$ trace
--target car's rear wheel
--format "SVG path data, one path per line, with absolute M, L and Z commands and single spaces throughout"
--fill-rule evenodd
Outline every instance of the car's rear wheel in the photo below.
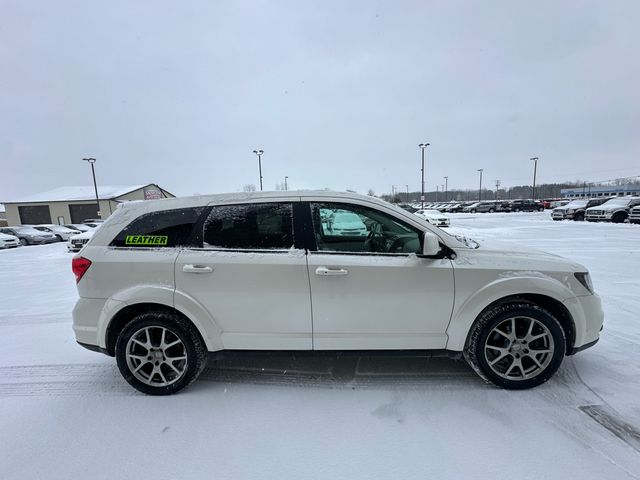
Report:
M 583 213 L 576 213 L 573 218 L 575 222 L 576 221 L 584 221 L 585 217 L 585 214 Z
M 192 383 L 200 374 L 206 363 L 206 348 L 196 328 L 188 321 L 176 314 L 163 311 L 154 311 L 140 314 L 127 324 L 117 338 L 115 352 L 119 370 L 127 382 L 141 392 L 153 395 L 166 395 L 178 392 Z
M 470 334 L 464 354 L 468 362 L 483 379 L 497 386 L 508 389 L 523 389 L 535 387 L 545 382 L 552 377 L 562 363 L 566 350 L 566 342 L 564 332 L 558 321 L 546 310 L 536 305 L 528 303 L 510 303 L 497 306 L 486 311 L 478 318 Z
M 19 241 L 22 246 L 27 246 L 28 244 L 27 240 L 23 238 L 20 238 Z

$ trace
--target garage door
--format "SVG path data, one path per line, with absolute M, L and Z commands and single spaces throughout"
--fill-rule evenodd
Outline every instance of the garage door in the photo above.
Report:
M 81 223 L 87 219 L 93 219 L 98 218 L 98 213 L 97 204 L 94 203 L 90 204 L 77 204 L 69 205 L 70 214 L 71 218 L 71 223 Z
M 34 224 L 32 225 L 45 224 L 51 224 L 51 217 L 49 208 L 48 204 L 43 206 L 19 206 L 18 209 L 21 224 L 25 225 Z

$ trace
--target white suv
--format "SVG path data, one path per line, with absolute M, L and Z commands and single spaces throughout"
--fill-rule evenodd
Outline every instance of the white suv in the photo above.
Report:
M 219 195 L 125 203 L 106 221 L 72 263 L 80 297 L 73 311 L 75 337 L 82 346 L 114 356 L 125 379 L 134 387 L 148 394 L 170 394 L 192 383 L 206 365 L 207 352 L 226 350 L 443 350 L 461 353 L 482 378 L 503 388 L 520 389 L 536 386 L 551 378 L 564 358 L 596 343 L 604 320 L 599 297 L 594 294 L 587 270 L 579 264 L 542 252 L 493 249 L 462 237 L 453 237 L 414 215 L 371 196 L 324 192 L 283 192 Z M 330 223 L 336 212 L 358 215 L 369 234 L 334 232 Z

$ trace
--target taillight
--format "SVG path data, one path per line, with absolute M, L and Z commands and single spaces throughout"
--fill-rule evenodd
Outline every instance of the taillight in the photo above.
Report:
M 76 283 L 78 283 L 89 268 L 93 262 L 83 257 L 74 257 L 72 260 L 72 270 L 76 278 Z

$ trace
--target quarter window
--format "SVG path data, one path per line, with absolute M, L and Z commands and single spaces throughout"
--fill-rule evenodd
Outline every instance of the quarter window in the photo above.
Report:
M 293 247 L 292 205 L 288 203 L 268 203 L 266 204 L 254 204 L 219 206 L 213 207 L 204 225 L 203 244 L 204 248 L 213 248 L 247 250 L 281 250 Z
M 111 246 L 120 247 L 169 247 L 192 246 L 192 234 L 193 228 L 204 208 L 198 207 L 154 212 L 143 215 L 135 220 L 121 231 L 111 242 Z
M 374 209 L 355 205 L 327 203 L 316 203 L 311 205 L 315 237 L 318 251 L 327 251 L 363 253 L 421 253 L 421 231 L 410 226 L 392 216 Z

